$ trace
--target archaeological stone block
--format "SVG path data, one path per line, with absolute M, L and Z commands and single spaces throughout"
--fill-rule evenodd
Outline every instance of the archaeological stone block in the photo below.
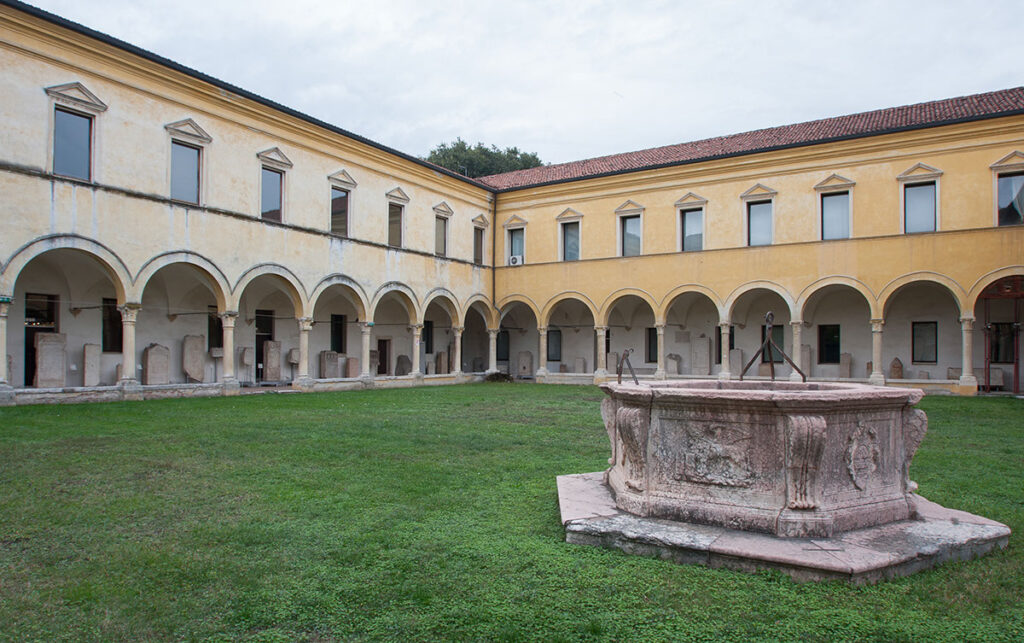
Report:
M 361 375 L 360 368 L 360 358 L 354 357 L 348 357 L 345 361 L 345 377 L 350 378 L 357 378 Z
M 403 354 L 399 354 L 396 361 L 395 374 L 397 376 L 402 376 L 409 375 L 412 370 L 412 362 L 410 356 Z
M 289 364 L 295 366 L 299 364 L 301 359 L 300 350 L 296 348 L 292 348 L 294 349 L 290 349 L 287 355 L 287 359 Z
M 164 385 L 169 383 L 170 356 L 169 347 L 154 343 L 146 347 L 143 352 L 142 363 L 142 384 L 147 385 Z
M 918 375 L 918 379 L 930 379 L 930 373 L 927 371 L 921 370 L 923 371 L 919 371 Z
M 802 344 L 801 349 L 799 366 L 805 373 L 808 373 L 811 365 L 811 346 L 807 344 Z
M 518 353 L 517 366 L 517 375 L 520 377 L 531 377 L 534 375 L 533 360 L 533 354 L 529 351 L 521 351 Z
M 668 372 L 675 375 L 678 374 L 682 374 L 682 356 L 676 353 L 669 353 L 665 356 L 667 361 L 674 365 L 668 368 Z
M 449 374 L 449 366 L 448 353 L 444 351 L 437 352 L 435 357 L 436 367 L 435 372 L 438 374 Z
M 840 357 L 839 372 L 839 378 L 852 378 L 852 355 L 849 353 L 841 353 Z
M 376 374 L 380 363 L 380 358 L 379 351 L 375 350 L 371 350 L 369 355 L 370 365 L 370 374 Z
M 586 359 L 582 357 L 578 357 L 574 361 L 573 373 L 586 373 L 587 371 L 586 363 Z
M 561 373 L 568 373 L 569 371 L 568 366 L 567 364 L 563 362 L 564 363 L 559 363 L 559 368 L 558 372 Z
M 705 337 L 692 338 L 691 345 L 691 373 L 695 375 L 711 375 L 711 343 L 709 338 Z
M 610 372 L 616 372 L 618 367 L 620 356 L 618 352 L 608 352 L 606 355 L 606 369 Z
M 186 335 L 183 340 L 183 349 L 182 353 L 183 367 L 184 372 L 188 381 L 197 382 L 203 382 L 205 374 L 205 351 L 206 339 L 204 335 Z
M 731 373 L 737 374 L 742 370 L 745 365 L 744 354 L 744 350 L 736 348 L 729 351 L 730 369 Z
M 250 347 L 246 347 L 241 349 L 241 361 L 242 365 L 249 367 L 253 366 L 255 358 L 255 353 L 254 348 Z
M 890 364 L 889 371 L 889 379 L 904 379 L 904 371 L 902 361 L 898 358 L 894 358 Z
M 88 343 L 83 346 L 83 386 L 90 387 L 98 386 L 100 382 L 101 352 L 101 346 L 98 344 L 90 344 Z
M 281 380 L 281 362 L 282 354 L 281 341 L 266 340 L 263 346 L 263 361 L 262 380 L 267 381 L 276 382 Z
M 320 352 L 319 358 L 320 366 L 320 377 L 324 379 L 332 379 L 339 378 L 341 375 L 339 364 L 339 356 L 337 352 L 325 350 Z
M 35 335 L 36 367 L 35 376 L 33 385 L 38 388 L 45 388 L 64 387 L 66 375 L 66 354 L 65 350 L 66 338 L 64 334 L 52 333 L 39 333 Z

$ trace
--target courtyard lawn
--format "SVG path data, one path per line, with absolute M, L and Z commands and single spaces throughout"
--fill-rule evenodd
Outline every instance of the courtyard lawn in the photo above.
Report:
M 978 561 L 948 565 L 904 579 L 863 588 L 838 583 L 798 584 L 778 573 L 747 574 L 688 566 L 563 543 L 554 476 L 604 469 L 610 447 L 599 416 L 600 391 L 595 387 L 484 384 L 453 387 L 0 409 L 0 639 L 7 640 L 521 640 L 1024 640 L 1024 400 L 926 398 L 931 426 L 911 469 L 923 495 L 939 503 L 997 519 L 1014 529 L 1008 548 Z

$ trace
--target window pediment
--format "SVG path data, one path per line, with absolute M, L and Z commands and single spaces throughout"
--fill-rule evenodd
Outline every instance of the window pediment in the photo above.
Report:
M 183 138 L 190 142 L 201 144 L 208 144 L 214 139 L 191 118 L 187 118 L 182 120 L 167 124 L 163 127 L 173 136 Z
M 1016 150 L 1000 159 L 989 167 L 996 171 L 1020 171 L 1024 170 L 1024 153 Z
M 570 208 L 566 208 L 563 212 L 556 216 L 556 220 L 561 222 L 574 221 L 582 219 L 583 215 L 582 213 L 574 209 Z
M 645 207 L 631 200 L 628 200 L 615 209 L 616 215 L 629 215 L 642 214 L 645 209 Z
M 518 215 L 514 215 L 507 220 L 502 226 L 507 229 L 518 228 L 522 228 L 527 225 L 527 221 L 519 216 Z
M 258 153 L 257 156 L 264 164 L 274 168 L 284 170 L 292 168 L 293 164 L 283 152 L 277 147 L 273 147 Z
M 756 183 L 756 184 L 741 194 L 740 198 L 745 201 L 764 199 L 769 199 L 773 198 L 777 195 L 777 191 L 760 183 Z
M 691 191 L 676 201 L 674 205 L 677 208 L 691 208 L 702 207 L 707 204 L 707 199 L 700 196 Z
M 824 192 L 848 190 L 855 186 L 856 182 L 834 173 L 814 186 L 814 189 L 819 192 Z
M 478 228 L 487 228 L 489 225 L 489 221 L 482 213 L 472 219 L 473 225 Z
M 399 187 L 396 187 L 385 194 L 389 201 L 405 204 L 409 203 L 410 199 L 406 193 Z
M 357 183 L 349 173 L 344 168 L 326 177 L 330 182 L 340 187 L 347 189 L 352 189 L 356 187 Z
M 925 180 L 934 180 L 939 178 L 944 173 L 939 169 L 923 163 L 917 163 L 897 176 L 897 180 L 902 183 L 905 182 Z
M 455 212 L 450 207 L 444 200 L 433 207 L 434 212 L 438 216 L 446 218 L 450 218 Z
M 73 82 L 45 88 L 45 92 L 57 102 L 93 113 L 98 113 L 106 111 L 108 106 L 80 82 Z

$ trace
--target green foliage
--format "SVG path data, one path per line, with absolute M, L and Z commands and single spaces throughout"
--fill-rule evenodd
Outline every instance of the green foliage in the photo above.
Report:
M 578 641 L 933 640 L 1018 641 L 1024 639 L 1024 552 L 1018 543 L 1024 530 L 1023 401 L 1011 399 L 925 398 L 931 426 L 910 472 L 927 498 L 1004 522 L 1014 530 L 1007 549 L 972 562 L 948 564 L 914 576 L 864 588 L 839 583 L 799 584 L 776 572 L 748 574 L 690 566 L 564 543 L 555 490 L 555 475 L 599 470 L 607 466 L 608 440 L 599 416 L 600 391 L 593 387 L 484 384 L 450 387 L 0 409 L 0 641 L 198 640 L 295 641 L 390 640 Z
M 472 178 L 485 176 L 541 166 L 543 163 L 536 153 L 520 152 L 517 147 L 510 147 L 503 150 L 494 145 L 488 147 L 479 141 L 474 147 L 459 138 L 453 143 L 442 143 L 432 150 L 424 160 Z

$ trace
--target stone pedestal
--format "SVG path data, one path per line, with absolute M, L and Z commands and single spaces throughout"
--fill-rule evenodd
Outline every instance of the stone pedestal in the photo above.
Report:
M 83 366 L 82 370 L 83 376 L 83 386 L 90 387 L 100 386 L 101 346 L 98 344 L 85 344 L 83 347 Z
M 586 359 L 581 357 L 577 357 L 574 361 L 574 365 L 573 370 L 574 373 L 587 373 Z
M 281 342 L 278 341 L 266 340 L 263 346 L 263 363 L 262 378 L 264 381 L 277 382 L 282 380 L 281 369 L 282 356 L 281 353 Z
M 288 351 L 287 358 L 288 364 L 292 366 L 296 366 L 300 365 L 301 361 L 301 357 L 300 350 L 293 348 Z
M 691 350 L 692 354 L 691 359 L 691 372 L 695 375 L 711 375 L 711 348 L 710 339 L 706 337 L 698 337 L 691 340 Z
M 360 359 L 355 357 L 347 357 L 345 363 L 345 368 L 344 372 L 346 378 L 359 378 L 361 373 L 360 366 Z
M 60 388 L 65 386 L 66 376 L 66 353 L 65 349 L 66 341 L 65 335 L 56 333 L 40 333 L 35 335 L 36 367 L 33 385 L 38 388 Z
M 849 353 L 841 353 L 839 367 L 839 378 L 852 378 L 852 355 Z
M 531 352 L 527 351 L 519 351 L 517 358 L 517 370 L 516 372 L 519 377 L 530 377 L 534 375 L 533 362 L 533 356 Z
M 666 360 L 672 365 L 668 368 L 669 374 L 676 375 L 682 374 L 682 356 L 676 353 L 670 353 L 666 355 Z
M 188 335 L 183 338 L 183 349 L 182 353 L 183 369 L 186 377 L 186 381 L 197 382 L 203 382 L 205 378 L 205 354 L 206 338 L 202 335 Z
M 143 352 L 142 367 L 143 365 L 142 378 L 142 384 L 147 385 L 165 385 L 169 383 L 169 348 L 155 343 L 149 345 Z
M 894 358 L 890 364 L 889 373 L 889 379 L 904 379 L 904 371 L 902 361 L 898 358 Z
M 738 373 L 745 365 L 746 363 L 744 359 L 744 351 L 741 349 L 733 349 L 729 351 L 730 367 L 734 373 Z
M 440 351 L 436 353 L 435 360 L 436 367 L 434 371 L 438 374 L 449 374 L 448 352 L 444 351 Z
M 339 356 L 337 352 L 333 351 L 321 351 L 319 355 L 320 369 L 320 377 L 324 379 L 333 379 L 341 377 L 341 372 L 339 366 Z

